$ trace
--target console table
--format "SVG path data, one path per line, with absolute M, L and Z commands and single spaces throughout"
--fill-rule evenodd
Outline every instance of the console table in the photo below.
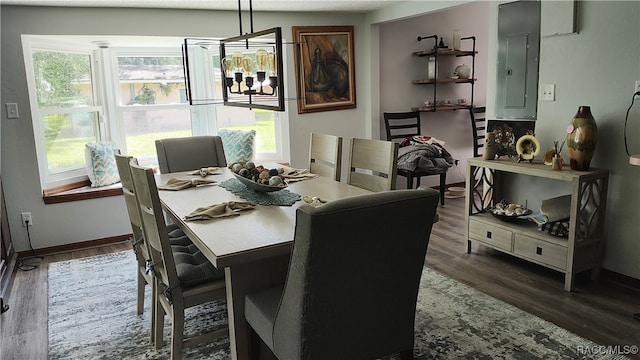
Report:
M 588 171 L 575 171 L 566 166 L 559 172 L 540 162 L 518 162 L 514 159 L 484 160 L 480 157 L 467 160 L 466 177 L 465 221 L 466 251 L 470 254 L 472 241 L 544 266 L 565 273 L 565 290 L 571 291 L 573 287 L 574 275 L 585 270 L 591 269 L 591 278 L 596 281 L 599 277 L 601 252 L 604 238 L 604 222 L 605 218 L 608 180 L 608 170 L 592 169 Z M 493 216 L 485 210 L 503 199 L 500 184 L 509 180 L 509 174 L 519 174 L 571 183 L 571 207 L 568 238 L 554 236 L 538 230 L 535 223 L 528 221 L 507 222 Z M 542 190 L 532 188 L 532 192 Z

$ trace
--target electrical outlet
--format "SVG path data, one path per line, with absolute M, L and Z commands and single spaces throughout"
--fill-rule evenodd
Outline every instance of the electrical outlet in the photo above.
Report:
M 31 212 L 23 212 L 22 214 L 21 212 L 22 222 L 23 226 L 27 227 L 28 226 L 33 226 L 33 223 L 32 216 Z

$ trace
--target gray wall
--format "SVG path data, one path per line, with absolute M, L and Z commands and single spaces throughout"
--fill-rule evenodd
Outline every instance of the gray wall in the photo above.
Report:
M 20 224 L 20 212 L 32 211 L 34 220 L 31 236 L 35 249 L 129 233 L 124 204 L 120 197 L 44 206 L 41 196 L 20 39 L 20 34 L 70 34 L 204 36 L 237 35 L 237 13 L 231 12 L 159 10 L 139 9 L 64 9 L 2 6 L 1 103 L 18 102 L 21 119 L 7 121 L 5 111 L 1 111 L 2 172 L 12 233 L 18 251 L 28 249 L 26 231 Z M 598 147 L 592 166 L 611 170 L 609 200 L 607 204 L 607 235 L 603 267 L 640 279 L 640 242 L 636 241 L 640 222 L 640 167 L 628 165 L 622 137 L 625 112 L 630 103 L 634 80 L 640 80 L 640 2 L 579 1 L 578 34 L 542 38 L 539 83 L 556 83 L 556 102 L 539 103 L 536 134 L 545 148 L 564 136 L 567 125 L 579 105 L 590 105 L 600 130 Z M 388 52 L 380 44 L 392 41 L 384 31 L 387 22 L 395 20 L 410 21 L 416 16 L 435 16 L 419 22 L 437 21 L 439 16 L 430 13 L 444 6 L 452 6 L 463 2 L 409 2 L 365 15 L 343 14 L 271 13 L 254 14 L 256 30 L 280 25 L 288 39 L 292 25 L 340 25 L 351 24 L 355 26 L 357 109 L 298 115 L 294 103 L 288 103 L 291 161 L 294 166 L 306 166 L 309 132 L 314 131 L 338 134 L 348 139 L 352 137 L 380 137 L 380 112 L 404 109 L 413 105 L 394 93 L 419 91 L 410 82 L 381 86 L 381 57 Z M 495 69 L 497 2 L 489 2 L 487 49 L 478 49 L 487 56 L 486 99 L 489 115 L 493 113 L 495 86 Z M 462 159 L 470 155 L 470 149 L 456 139 L 468 137 L 467 121 L 452 118 L 434 126 L 435 135 L 450 143 L 455 157 Z M 630 145 L 633 153 L 640 153 L 640 104 L 636 103 L 629 120 Z M 465 36 L 468 28 L 481 38 L 481 26 L 486 20 L 474 12 L 460 28 Z M 427 35 L 430 30 L 421 26 L 415 31 L 397 35 L 397 41 L 411 43 L 417 34 Z M 550 188 L 531 187 L 527 182 L 522 191 L 542 196 L 558 191 Z M 289 91 L 294 89 L 293 61 L 289 61 L 287 71 Z M 448 28 L 434 32 L 448 35 L 453 27 Z M 292 47 L 287 47 L 287 56 L 292 60 Z M 459 180 L 450 170 L 452 180 Z M 484 9 L 485 4 L 472 4 Z M 429 120 L 424 129 L 432 127 Z
M 640 2 L 580 1 L 578 10 L 578 26 L 579 34 L 546 38 L 541 39 L 540 84 L 556 83 L 556 102 L 541 102 L 538 109 L 538 121 L 536 129 L 542 144 L 551 145 L 553 140 L 562 138 L 566 132 L 566 127 L 580 105 L 589 105 L 599 127 L 598 146 L 592 163 L 594 167 L 609 169 L 610 175 L 607 209 L 607 231 L 603 267 L 640 279 L 640 242 L 637 237 L 640 227 L 640 167 L 630 165 L 624 148 L 623 129 L 626 110 L 630 106 L 635 80 L 640 80 Z M 628 140 L 632 154 L 640 153 L 640 100 L 636 100 L 629 117 Z

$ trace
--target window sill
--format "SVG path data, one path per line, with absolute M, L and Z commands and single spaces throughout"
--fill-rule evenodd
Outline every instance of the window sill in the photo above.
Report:
M 45 204 L 52 204 L 77 201 L 122 195 L 122 188 L 121 183 L 95 188 L 90 186 L 90 181 L 88 180 L 83 181 L 58 187 L 44 190 L 43 193 L 43 199 Z

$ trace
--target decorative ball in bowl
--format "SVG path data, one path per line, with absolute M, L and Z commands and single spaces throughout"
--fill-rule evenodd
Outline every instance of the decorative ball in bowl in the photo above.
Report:
M 232 164 L 231 169 L 234 177 L 249 189 L 258 192 L 265 193 L 278 191 L 288 187 L 280 175 L 282 172 L 278 169 L 267 169 L 261 166 L 255 166 L 255 164 L 251 162 L 247 162 L 246 164 Z

